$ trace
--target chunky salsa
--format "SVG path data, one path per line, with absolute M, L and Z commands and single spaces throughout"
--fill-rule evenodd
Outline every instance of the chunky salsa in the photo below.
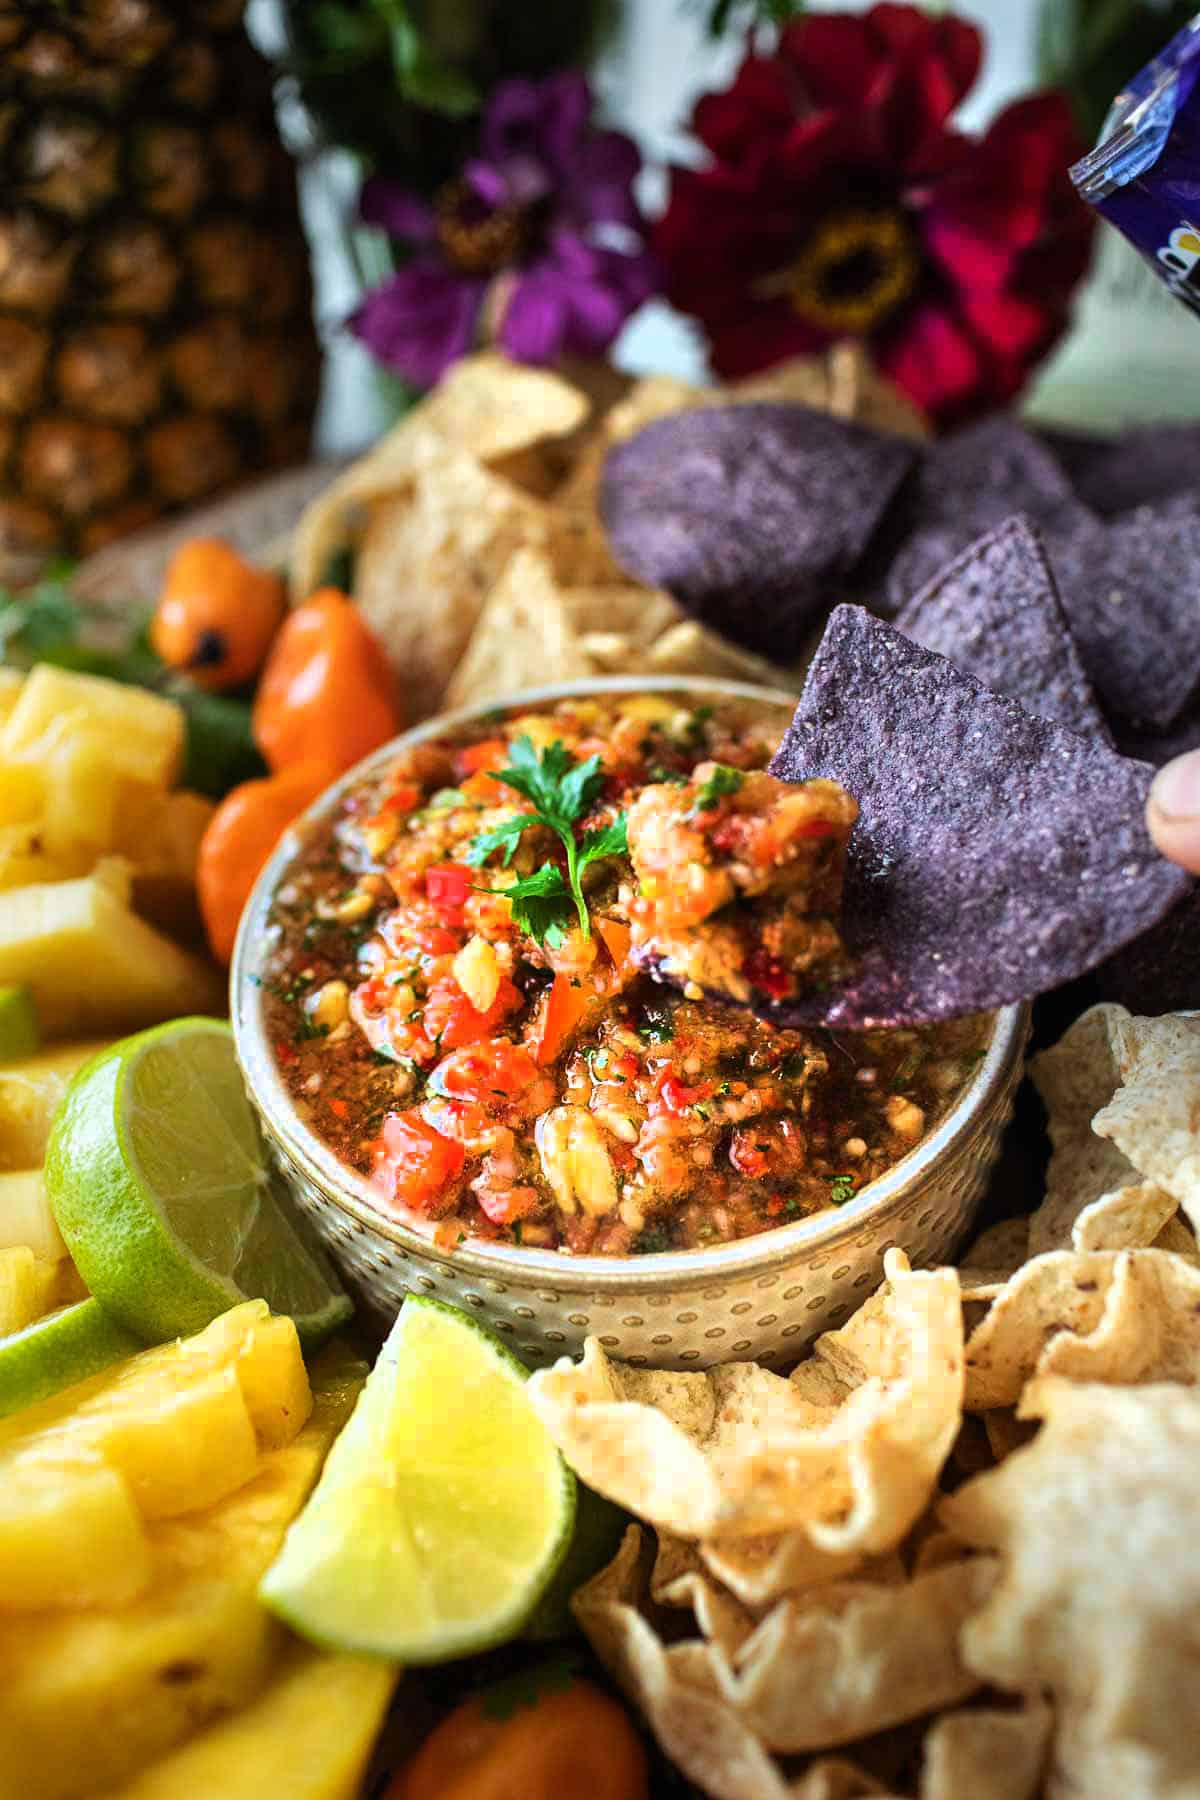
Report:
M 909 1151 L 948 1109 L 984 1051 L 988 1024 L 980 1019 L 848 1035 L 773 1027 L 742 1003 L 751 992 L 783 993 L 846 967 L 836 923 L 845 846 L 857 809 L 834 782 L 782 783 L 764 772 L 787 715 L 764 701 L 616 694 L 501 715 L 404 749 L 375 777 L 352 788 L 298 857 L 275 895 L 265 987 L 268 1023 L 278 1065 L 303 1116 L 345 1162 L 371 1177 L 378 1206 L 450 1248 L 470 1237 L 576 1253 L 621 1255 L 700 1247 L 748 1235 L 843 1203 Z

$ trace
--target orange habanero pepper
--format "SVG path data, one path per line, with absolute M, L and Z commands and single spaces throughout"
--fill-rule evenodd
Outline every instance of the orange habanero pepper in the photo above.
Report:
M 286 827 L 335 779 L 339 771 L 326 764 L 310 762 L 298 765 L 274 775 L 246 782 L 231 790 L 218 807 L 204 833 L 199 850 L 196 875 L 198 898 L 209 943 L 215 958 L 226 964 L 230 961 L 240 917 L 258 875 Z
M 402 722 L 396 684 L 382 647 L 351 600 L 334 588 L 324 588 L 290 612 L 277 635 L 258 686 L 251 719 L 256 744 L 271 767 L 278 771 L 309 760 L 321 761 L 342 772 L 399 732 Z
M 589 1800 L 648 1800 L 646 1752 L 627 1714 L 617 1702 L 588 1681 L 575 1680 L 567 1688 L 545 1693 L 502 1719 L 487 1715 L 486 1696 L 463 1703 L 444 1719 L 389 1788 L 384 1800 L 564 1800 L 567 1795 L 586 1795 Z
M 197 538 L 184 543 L 171 559 L 150 628 L 150 645 L 166 665 L 186 673 L 197 685 L 213 691 L 237 687 L 250 680 L 262 666 L 286 608 L 285 586 L 277 574 L 246 562 L 231 546 L 219 539 Z

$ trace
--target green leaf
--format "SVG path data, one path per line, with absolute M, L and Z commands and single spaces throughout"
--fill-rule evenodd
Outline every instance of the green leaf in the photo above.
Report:
M 526 829 L 540 822 L 534 816 L 527 814 L 515 814 L 490 830 L 477 834 L 471 841 L 466 852 L 466 862 L 472 866 L 480 867 L 495 850 L 504 849 L 503 866 L 510 866 L 520 838 Z
M 745 778 L 743 772 L 717 762 L 713 767 L 713 773 L 706 778 L 697 795 L 695 811 L 707 811 L 715 809 L 721 799 L 737 792 L 743 784 Z
M 551 864 L 545 864 L 532 875 L 522 879 L 503 892 L 511 904 L 514 923 L 541 944 L 548 943 L 552 949 L 561 945 L 576 913 L 576 904 L 570 888 L 557 867 Z
M 568 1649 L 527 1669 L 518 1671 L 485 1690 L 480 1699 L 481 1710 L 487 1718 L 498 1721 L 509 1720 L 520 1708 L 536 1706 L 543 1696 L 567 1689 L 582 1671 L 583 1659 L 581 1652 Z
M 186 722 L 185 757 L 180 784 L 217 799 L 242 782 L 267 774 L 266 765 L 252 738 L 250 703 L 225 696 L 211 694 L 197 688 L 181 686 L 170 691 L 170 696 L 182 706 Z
M 601 858 L 628 853 L 626 817 L 623 812 L 611 824 L 599 829 L 586 832 L 580 840 L 579 851 L 579 861 L 581 867 Z

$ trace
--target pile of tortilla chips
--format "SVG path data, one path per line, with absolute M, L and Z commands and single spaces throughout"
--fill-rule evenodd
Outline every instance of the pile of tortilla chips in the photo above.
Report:
M 366 457 L 352 465 L 307 509 L 292 544 L 292 593 L 301 598 L 320 585 L 348 551 L 353 558 L 353 594 L 383 641 L 403 684 L 410 720 L 545 683 L 605 674 L 712 675 L 798 686 L 778 653 L 771 664 L 690 618 L 663 589 L 632 580 L 611 556 L 596 504 L 602 466 L 610 448 L 664 415 L 759 399 L 796 403 L 885 431 L 904 457 L 903 439 L 922 436 L 923 422 L 899 393 L 873 374 L 860 351 L 846 345 L 821 358 L 785 363 L 765 377 L 727 389 L 701 389 L 658 376 L 632 383 L 601 367 L 561 374 L 513 364 L 491 351 L 464 360 Z
M 1022 1800 L 1070 1794 L 1093 1800 L 1181 1800 L 1200 1791 L 1200 1566 L 1195 1529 L 1200 1420 L 1200 1014 L 1137 1019 L 1119 1006 L 1096 1006 L 1032 1064 L 1054 1145 L 1045 1198 L 1034 1213 L 991 1228 L 955 1268 L 914 1273 L 900 1251 L 888 1252 L 884 1287 L 843 1328 L 825 1335 L 788 1379 L 747 1363 L 691 1373 L 622 1368 L 592 1340 L 580 1366 L 564 1362 L 530 1378 L 536 1407 L 584 1480 L 635 1515 L 616 1560 L 576 1596 L 575 1613 L 597 1653 L 690 1780 L 716 1800 L 848 1800 L 859 1795 L 915 1796 L 917 1800 Z

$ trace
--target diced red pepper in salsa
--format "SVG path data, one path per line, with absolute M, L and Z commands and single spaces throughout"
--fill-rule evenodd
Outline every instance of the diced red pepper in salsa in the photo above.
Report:
M 436 1091 L 454 1099 L 490 1101 L 499 1097 L 512 1098 L 533 1087 L 539 1080 L 539 1071 L 529 1051 L 505 1037 L 472 1044 L 456 1050 L 439 1064 L 432 1078 L 432 1085 Z
M 484 1013 L 476 1009 L 453 978 L 447 977 L 432 984 L 425 1006 L 423 1028 L 428 1037 L 442 1048 L 448 1050 L 475 1043 L 492 1035 L 502 1020 L 523 1002 L 520 992 L 510 980 L 502 977 L 494 1002 Z
M 451 864 L 428 868 L 425 873 L 425 886 L 427 896 L 433 906 L 440 911 L 460 911 L 468 899 L 471 888 L 471 871 L 466 866 Z
M 463 1168 L 466 1156 L 462 1146 L 433 1129 L 416 1111 L 388 1114 L 383 1123 L 380 1148 L 376 1161 L 376 1174 L 386 1174 L 393 1181 L 396 1198 L 414 1210 L 436 1213 L 439 1209 L 436 1203 Z

